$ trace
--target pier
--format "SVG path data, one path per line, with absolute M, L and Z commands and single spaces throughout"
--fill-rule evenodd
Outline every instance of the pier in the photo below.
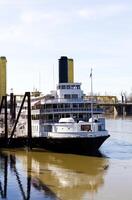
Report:
M 9 147 L 28 147 L 30 150 L 32 147 L 32 134 L 31 117 L 31 107 L 30 92 L 25 92 L 25 94 L 23 97 L 23 99 L 19 110 L 17 116 L 16 115 L 16 99 L 12 92 L 10 96 L 10 107 L 9 105 L 10 111 L 10 119 L 8 119 L 7 104 L 7 96 L 3 96 L 1 101 L 0 108 L 0 115 L 1 113 L 3 108 L 4 112 L 5 113 L 2 113 L 4 116 L 4 120 L 5 121 L 1 122 L 3 127 L 4 124 L 4 132 L 2 133 L 0 133 L 1 134 L 0 139 L 0 148 Z M 18 121 L 26 99 L 27 97 L 27 136 L 25 137 L 13 137 L 15 132 Z M 11 132 L 9 133 L 8 127 L 10 123 Z

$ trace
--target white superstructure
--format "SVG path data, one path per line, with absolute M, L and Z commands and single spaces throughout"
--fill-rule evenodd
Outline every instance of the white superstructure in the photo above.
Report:
M 83 91 L 81 89 L 81 83 L 59 83 L 59 85 L 57 87 L 57 97 L 60 99 L 82 99 L 84 94 L 83 95 Z

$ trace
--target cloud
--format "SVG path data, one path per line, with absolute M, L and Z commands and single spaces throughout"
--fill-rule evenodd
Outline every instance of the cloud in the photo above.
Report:
M 130 5 L 124 4 L 108 4 L 104 5 L 95 5 L 93 8 L 92 6 L 88 8 L 83 8 L 79 10 L 78 11 L 78 15 L 82 18 L 89 20 L 95 20 L 99 18 L 111 17 L 116 15 L 120 15 L 119 14 L 124 12 L 124 13 L 128 11 L 131 11 L 132 10 L 132 6 L 131 8 Z
M 62 24 L 69 23 L 71 19 L 71 14 L 70 14 L 65 11 L 51 10 L 53 11 L 40 10 L 36 10 L 32 9 L 34 10 L 27 10 L 21 14 L 20 18 L 21 22 L 29 24 L 42 23 L 46 23 L 46 27 L 47 25 L 50 26 L 50 25 L 54 26 Z
M 14 6 L 19 5 L 23 5 L 26 4 L 24 5 L 36 3 L 36 1 L 34 0 L 27 0 L 29 1 L 25 0 L 0 0 L 0 5 L 8 5 L 6 6 L 11 5 L 16 5 Z M 39 0 L 39 3 L 41 3 L 45 0 Z
M 96 10 L 92 9 L 82 9 L 78 11 L 79 16 L 86 19 L 90 20 L 91 19 L 96 19 L 97 15 L 97 14 Z
M 15 20 L 13 19 L 11 24 L 8 24 L 8 26 L 4 24 L 0 27 L 2 27 L 0 30 L 0 42 L 3 43 L 15 43 L 13 44 L 20 43 L 26 44 L 24 43 L 31 44 L 35 44 L 37 45 L 38 43 L 42 44 L 42 41 L 47 43 L 48 42 L 47 37 L 50 37 L 55 31 L 56 26 L 58 26 L 61 24 L 62 24 L 63 19 L 56 14 L 48 12 L 46 13 L 38 10 L 38 11 L 31 10 L 29 11 L 24 11 L 18 14 L 17 16 L 17 20 Z
M 32 77 L 33 69 L 40 70 L 44 77 L 43 88 L 45 91 L 45 84 L 48 91 L 51 84 L 49 84 L 49 78 L 47 75 L 52 67 L 53 63 L 56 62 L 56 70 L 58 66 L 57 59 L 62 55 L 66 55 L 75 59 L 75 68 L 78 76 L 77 81 L 86 81 L 85 84 L 87 88 L 87 73 L 86 73 L 89 63 L 95 64 L 99 70 L 98 73 L 101 73 L 103 77 L 106 71 L 110 68 L 108 75 L 110 77 L 113 66 L 119 69 L 124 68 L 128 73 L 128 66 L 131 66 L 131 54 L 132 48 L 131 31 L 132 33 L 131 24 L 131 5 L 128 6 L 128 1 L 124 2 L 124 4 L 114 4 L 114 0 L 109 1 L 109 5 L 105 0 L 105 4 L 98 4 L 97 0 L 92 2 L 89 0 L 83 1 L 79 0 L 65 1 L 65 3 L 59 0 L 53 1 L 53 0 L 39 0 L 39 1 L 33 0 L 7 0 L 0 0 L 0 4 L 8 2 L 7 6 L 1 6 L 0 11 L 0 43 L 2 54 L 3 55 L 7 56 L 8 62 L 9 86 L 15 88 L 26 88 L 30 83 L 30 87 L 33 87 L 27 77 Z M 20 78 L 25 76 L 25 72 L 26 70 L 25 87 L 23 81 L 18 82 L 23 84 L 17 84 L 20 76 Z M 101 78 L 103 82 L 100 88 L 97 84 L 98 89 L 102 88 L 103 89 L 105 81 Z M 85 19 L 89 22 L 94 19 L 95 23 L 86 23 Z M 103 23 L 98 23 L 98 19 L 103 19 Z M 128 86 L 130 88 L 131 80 L 129 77 Z M 83 66 L 86 66 L 86 69 L 82 70 Z M 108 86 L 109 89 L 114 87 Z M 12 2 L 15 5 L 11 6 Z M 38 2 L 36 3 L 30 3 L 32 2 Z M 108 24 L 108 19 L 110 19 Z
M 26 11 L 28 12 L 24 12 L 20 17 L 22 21 L 22 22 L 29 23 L 36 23 L 44 21 L 44 20 L 51 21 L 54 19 L 52 14 L 48 13 L 46 13 L 38 11 Z
M 26 26 L 25 28 L 24 26 L 20 24 L 18 25 L 19 24 L 15 24 L 13 25 L 9 25 L 8 27 L 4 27 L 4 28 L 0 30 L 0 42 L 3 43 L 7 43 L 5 44 L 12 43 L 24 43 L 28 40 L 26 40 L 26 35 L 28 38 L 28 33 L 26 28 L 25 30 Z M 30 40 L 30 37 L 27 39 Z

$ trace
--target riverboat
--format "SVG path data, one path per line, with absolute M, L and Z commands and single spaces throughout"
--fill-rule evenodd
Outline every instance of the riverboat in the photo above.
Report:
M 31 100 L 32 112 L 32 134 L 34 145 L 50 150 L 56 151 L 69 152 L 90 152 L 97 151 L 103 143 L 109 136 L 108 132 L 105 128 L 105 118 L 102 117 L 103 111 L 99 106 L 98 108 L 97 102 L 93 100 L 92 94 L 90 99 L 87 99 L 85 95 L 81 89 L 81 83 L 75 83 L 73 79 L 69 81 L 63 79 L 64 74 L 60 72 L 64 67 L 64 62 L 60 69 L 60 62 L 59 64 L 59 73 L 62 77 L 59 77 L 59 83 L 57 86 L 56 91 L 52 91 L 49 95 L 41 96 L 35 98 Z M 25 122 L 21 120 L 21 122 L 18 127 L 19 127 L 19 136 L 24 136 L 25 132 L 27 132 L 27 127 Z M 23 110 L 22 117 L 24 121 L 26 115 Z M 65 60 L 65 57 L 61 57 L 61 62 Z

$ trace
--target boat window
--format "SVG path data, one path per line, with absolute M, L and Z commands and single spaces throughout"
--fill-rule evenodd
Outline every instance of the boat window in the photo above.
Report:
M 80 89 L 80 85 L 77 85 L 77 89 Z
M 98 125 L 98 130 L 101 131 L 102 129 L 101 125 Z
M 72 94 L 72 99 L 77 99 L 78 97 L 78 95 L 76 94 Z
M 75 89 L 75 85 L 71 85 L 71 89 Z
M 68 102 L 66 105 L 65 103 L 65 108 L 70 108 L 70 104 Z
M 70 89 L 70 85 L 67 85 L 67 89 Z
M 70 99 L 70 94 L 65 94 L 64 97 L 66 99 Z
M 73 104 L 73 108 L 77 108 L 78 106 L 78 104 Z
M 62 85 L 62 89 L 65 89 L 66 88 L 65 85 Z
M 89 125 L 81 125 L 81 131 L 91 131 L 91 125 L 87 124 Z
M 84 104 L 80 103 L 79 106 L 81 108 L 82 108 Z
M 53 108 L 57 108 L 57 104 L 53 104 Z

